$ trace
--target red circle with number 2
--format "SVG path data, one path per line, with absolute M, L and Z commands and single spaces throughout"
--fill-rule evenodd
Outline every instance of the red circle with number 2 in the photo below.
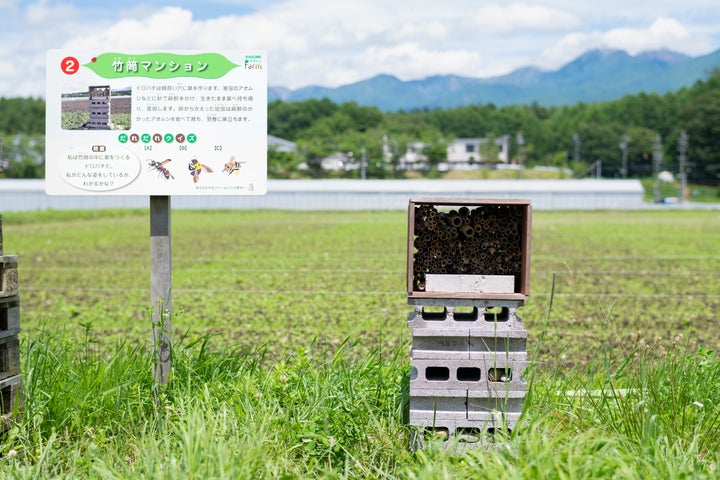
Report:
M 61 62 L 61 69 L 65 74 L 70 75 L 77 73 L 79 69 L 79 61 L 74 57 L 70 56 L 64 58 Z

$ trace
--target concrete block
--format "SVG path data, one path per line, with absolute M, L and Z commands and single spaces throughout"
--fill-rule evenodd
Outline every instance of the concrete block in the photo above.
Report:
M 515 394 L 522 393 L 522 398 L 515 395 L 509 395 L 505 397 L 483 398 L 472 397 L 468 396 L 467 401 L 467 418 L 473 420 L 481 420 L 486 419 L 488 414 L 495 414 L 499 413 L 503 415 L 505 419 L 517 420 L 522 412 L 524 407 L 524 396 L 525 392 L 511 392 Z
M 523 350 L 513 351 L 503 348 L 502 350 L 494 351 L 473 351 L 474 357 L 469 360 L 476 362 L 474 363 L 482 362 L 486 365 L 495 366 L 503 366 L 508 365 L 519 370 L 522 369 L 527 368 L 527 352 Z
M 18 339 L 18 335 L 8 336 L 9 337 L 0 338 L 0 379 L 1 379 L 20 374 L 20 369 L 19 341 Z
M 23 407 L 22 388 L 22 379 L 21 375 L 17 375 L 0 380 L 0 415 L 2 415 L 2 421 L 4 428 L 7 424 L 7 422 L 13 411 L 16 406 L 21 411 Z
M 16 255 L 4 256 L 0 256 L 0 298 L 17 295 L 18 291 L 18 275 L 17 268 L 18 264 Z
M 502 439 L 502 435 L 508 435 L 517 428 L 518 419 L 507 419 L 497 416 L 487 420 L 473 420 L 467 419 L 463 420 L 436 418 L 432 424 L 422 421 L 412 425 L 417 427 L 415 434 L 411 440 L 411 449 L 415 450 L 425 448 L 432 442 L 440 442 L 443 449 L 452 450 L 460 450 L 476 448 L 488 448 Z
M 517 424 L 521 415 L 517 413 L 506 414 L 500 411 L 477 414 L 475 418 L 470 419 L 463 415 L 462 417 L 456 415 L 452 412 L 437 411 L 436 413 L 430 412 L 429 416 L 422 413 L 416 413 L 415 417 L 412 416 L 413 412 L 411 410 L 410 424 L 414 426 L 425 427 L 435 427 L 442 426 L 447 428 L 450 433 L 460 428 L 466 427 L 483 429 L 489 426 L 500 425 Z
M 485 332 L 502 336 L 505 332 L 520 331 L 525 331 L 525 326 L 517 315 L 516 308 L 504 306 L 471 307 L 463 306 L 417 305 L 413 311 L 409 313 L 407 321 L 408 327 L 414 330 L 420 328 L 433 328 L 441 330 L 452 329 L 472 329 L 478 332 Z
M 508 395 L 480 398 L 469 397 L 469 391 L 458 391 L 442 392 L 426 390 L 422 391 L 414 391 L 410 398 L 409 411 L 410 423 L 414 425 L 431 425 L 434 420 L 460 420 L 467 419 L 481 421 L 493 420 L 499 416 L 506 420 L 518 421 L 524 407 L 524 392 L 512 392 Z M 443 397 L 444 393 L 450 393 Z
M 511 332 L 505 332 L 505 336 L 489 336 L 485 331 L 478 335 L 469 336 L 468 343 L 469 343 L 468 354 L 469 358 L 474 359 L 483 358 L 483 354 L 490 353 L 500 354 L 503 353 L 513 354 L 515 358 L 525 361 L 526 357 L 527 331 L 513 331 Z M 472 331 L 473 334 L 477 334 L 477 331 Z
M 19 333 L 20 329 L 20 319 L 19 296 L 14 296 L 12 297 L 0 298 L 0 337 Z
M 488 389 L 502 385 L 501 391 L 506 385 L 511 390 L 522 390 L 525 386 L 520 383 L 522 370 L 527 367 L 527 363 L 524 352 L 512 354 L 503 354 L 485 353 L 479 359 L 425 359 L 411 358 L 410 367 L 410 387 L 412 396 L 412 389 L 451 390 L 473 389 L 478 390 Z
M 443 330 L 431 328 L 419 328 L 413 330 L 411 358 L 424 359 L 465 359 L 469 358 L 469 331 L 467 328 L 461 329 L 452 329 Z
M 409 402 L 410 424 L 417 425 L 421 422 L 426 422 L 431 421 L 439 416 L 444 419 L 462 420 L 467 418 L 467 390 L 460 390 L 445 392 L 440 392 L 429 390 L 420 392 L 416 391 L 410 397 Z M 439 395 L 438 393 L 448 394 L 446 395 Z

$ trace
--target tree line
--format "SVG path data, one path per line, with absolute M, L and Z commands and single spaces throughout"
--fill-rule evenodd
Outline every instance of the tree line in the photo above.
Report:
M 351 158 L 367 160 L 367 177 L 372 178 L 401 177 L 405 174 L 394 167 L 411 143 L 423 142 L 430 170 L 444 159 L 448 142 L 455 138 L 494 138 L 507 134 L 511 136 L 511 156 L 513 161 L 530 167 L 539 165 L 571 168 L 580 173 L 599 160 L 604 177 L 643 177 L 653 174 L 653 159 L 662 156 L 661 169 L 678 172 L 678 141 L 682 131 L 689 137 L 687 152 L 687 176 L 691 181 L 716 185 L 720 183 L 720 69 L 715 69 L 691 87 L 664 94 L 640 93 L 612 101 L 547 107 L 536 104 L 498 107 L 490 103 L 442 109 L 383 112 L 377 107 L 359 105 L 354 102 L 337 104 L 327 99 L 293 102 L 273 101 L 268 104 L 268 134 L 296 142 L 298 148 L 295 154 L 268 152 L 268 171 L 271 178 L 289 178 L 308 173 L 299 173 L 298 166 L 303 163 L 312 177 L 328 175 L 320 167 L 320 160 L 336 152 L 352 153 Z M 3 136 L 4 153 L 0 162 L 0 177 L 43 177 L 45 103 L 43 99 L 23 98 L 0 98 L 0 132 Z M 359 175 L 355 170 L 345 175 Z

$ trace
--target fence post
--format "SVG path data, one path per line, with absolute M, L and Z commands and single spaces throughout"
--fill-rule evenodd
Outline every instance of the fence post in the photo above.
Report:
M 166 385 L 169 381 L 171 369 L 171 352 L 172 314 L 171 279 L 172 275 L 171 260 L 171 233 L 170 196 L 150 196 L 151 266 L 151 293 L 153 333 L 152 337 L 154 352 L 153 377 L 156 389 L 161 385 Z

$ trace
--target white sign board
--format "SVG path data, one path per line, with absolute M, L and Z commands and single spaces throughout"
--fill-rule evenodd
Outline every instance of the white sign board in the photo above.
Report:
M 50 50 L 47 55 L 46 123 L 46 192 L 53 195 L 258 195 L 266 193 L 267 175 L 267 60 L 264 52 L 223 51 L 214 53 L 189 51 L 168 52 L 146 51 L 111 52 Z

